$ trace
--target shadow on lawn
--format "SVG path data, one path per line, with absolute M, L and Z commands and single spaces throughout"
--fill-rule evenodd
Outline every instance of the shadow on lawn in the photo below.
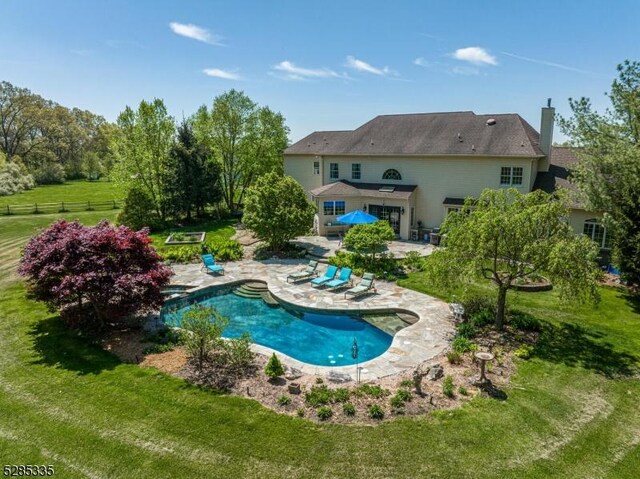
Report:
M 87 338 L 79 336 L 66 328 L 58 315 L 41 321 L 34 326 L 30 333 L 33 338 L 34 349 L 40 356 L 32 363 L 66 369 L 82 375 L 87 374 L 95 374 L 112 369 L 122 363 L 116 356 L 105 351 L 98 346 L 88 342 Z
M 632 294 L 627 292 L 622 294 L 618 295 L 618 297 L 624 300 L 630 307 L 635 314 L 640 314 L 640 294 Z
M 601 340 L 604 334 L 590 331 L 580 325 L 567 323 L 559 325 L 555 325 L 547 323 L 544 327 L 532 355 L 550 361 L 565 364 L 569 366 L 577 366 L 593 370 L 610 378 L 630 376 L 637 373 L 639 362 L 639 357 L 623 352 L 616 351 L 610 343 Z

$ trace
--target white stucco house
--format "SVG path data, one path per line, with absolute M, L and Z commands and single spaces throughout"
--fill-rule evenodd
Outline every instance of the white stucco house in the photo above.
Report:
M 477 197 L 486 188 L 516 188 L 524 193 L 540 188 L 550 192 L 559 187 L 571 188 L 568 167 L 577 159 L 571 148 L 552 146 L 555 111 L 549 99 L 548 105 L 542 109 L 540 133 L 517 114 L 478 115 L 470 111 L 455 112 L 387 115 L 378 116 L 353 131 L 317 131 L 288 147 L 284 153 L 285 174 L 292 176 L 300 183 L 318 207 L 316 227 L 319 234 L 328 235 L 345 229 L 335 221 L 337 216 L 355 209 L 361 209 L 390 222 L 400 239 L 417 239 L 419 226 L 425 229 L 439 227 L 449 211 L 459 208 L 467 197 Z M 578 202 L 573 202 L 569 222 L 576 232 L 588 234 L 605 249 L 609 244 L 605 230 L 597 220 L 601 215 L 585 211 Z

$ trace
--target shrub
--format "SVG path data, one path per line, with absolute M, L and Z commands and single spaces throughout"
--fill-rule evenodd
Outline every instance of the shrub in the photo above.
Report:
M 48 161 L 44 163 L 34 171 L 33 176 L 36 182 L 41 185 L 56 184 L 62 184 L 65 182 L 66 176 L 64 168 L 58 163 Z
M 510 315 L 509 323 L 513 328 L 524 331 L 533 331 L 537 332 L 541 331 L 542 327 L 542 323 L 536 318 L 529 314 L 519 311 L 512 311 Z
M 455 386 L 453 381 L 453 377 L 449 375 L 447 375 L 443 381 L 442 388 L 443 394 L 449 398 L 453 398 L 455 394 Z
M 356 410 L 354 405 L 349 402 L 347 402 L 343 404 L 343 413 L 348 416 L 353 416 L 356 414 Z
M 218 261 L 237 261 L 243 258 L 244 254 L 242 245 L 237 240 L 224 240 L 215 239 L 209 240 L 201 244 L 201 254 L 213 254 Z M 197 253 L 196 256 L 200 256 Z
M 362 255 L 371 255 L 372 260 L 375 258 L 375 254 L 380 253 L 386 249 L 386 245 L 391 241 L 395 239 L 395 234 L 389 223 L 383 220 L 368 224 L 358 224 L 350 228 L 345 235 L 343 242 L 344 247 L 352 251 Z
M 152 354 L 158 354 L 167 352 L 175 350 L 176 345 L 173 343 L 168 343 L 164 344 L 155 344 L 147 347 L 143 349 L 142 353 L 145 355 Z
M 405 389 L 400 389 L 396 392 L 395 396 L 400 398 L 403 402 L 407 402 L 412 400 L 412 396 L 411 392 Z
M 474 350 L 474 343 L 467 338 L 460 336 L 456 336 L 452 343 L 452 350 L 460 354 Z
M 251 349 L 251 338 L 249 334 L 245 332 L 241 336 L 240 338 L 229 339 L 221 343 L 223 354 L 223 358 L 224 362 L 231 370 L 239 373 L 248 369 L 253 363 L 255 359 L 255 354 Z
M 304 417 L 305 415 L 305 409 L 303 407 L 299 407 L 298 409 L 297 407 L 296 413 L 298 417 Z
M 466 396 L 468 395 L 468 391 L 464 386 L 460 386 L 458 389 L 459 393 L 464 396 Z
M 356 394 L 361 396 L 364 395 L 379 399 L 390 394 L 389 390 L 385 389 L 378 385 L 363 384 L 358 387 Z
M 305 402 L 311 406 L 316 407 L 328 404 L 333 401 L 334 397 L 333 391 L 325 385 L 318 386 L 312 386 L 310 390 L 305 395 Z
M 395 395 L 390 399 L 390 403 L 393 408 L 400 408 L 404 407 L 404 402 L 399 396 Z
M 470 323 L 477 328 L 481 328 L 494 323 L 495 321 L 495 314 L 493 309 L 484 309 L 477 312 L 470 316 Z
M 392 253 L 384 253 L 373 257 L 355 253 L 351 253 L 343 251 L 337 251 L 335 255 L 328 258 L 328 263 L 340 267 L 338 268 L 347 267 L 351 268 L 356 275 L 361 275 L 365 272 L 371 272 L 378 278 L 383 278 L 391 280 L 395 277 L 395 273 L 398 269 L 398 260 L 395 259 Z
M 254 259 L 260 261 L 272 258 L 274 255 L 280 258 L 302 259 L 306 257 L 308 253 L 308 250 L 302 246 L 292 243 L 287 243 L 277 251 L 274 251 L 268 244 L 264 244 L 257 247 L 254 252 Z
M 476 336 L 477 332 L 475 327 L 472 322 L 464 322 L 466 323 L 461 323 L 457 325 L 457 335 L 464 338 L 471 339 Z
M 531 346 L 527 345 L 522 345 L 514 351 L 514 355 L 519 358 L 525 360 L 530 358 L 534 349 Z
M 321 420 L 328 420 L 333 414 L 333 413 L 332 409 L 328 406 L 323 406 L 317 409 L 317 417 Z
M 381 406 L 380 406 L 376 404 L 373 404 L 368 406 L 368 414 L 370 418 L 380 420 L 384 418 L 384 411 Z
M 290 404 L 291 402 L 291 397 L 290 397 L 286 395 L 281 395 L 277 400 L 278 405 L 282 406 L 286 406 Z
M 410 251 L 406 253 L 405 258 L 402 260 L 402 264 L 407 268 L 412 271 L 422 271 L 424 268 L 424 260 L 422 256 L 416 251 Z
M 450 364 L 461 364 L 462 360 L 462 354 L 455 350 L 451 350 L 446 353 L 447 360 L 448 360 Z
M 323 384 L 324 382 L 323 378 L 319 377 L 316 377 L 315 379 L 315 383 L 318 384 Z
M 125 225 L 134 230 L 139 230 L 146 227 L 152 230 L 156 229 L 162 224 L 156 212 L 155 204 L 146 192 L 139 188 L 134 187 L 128 191 L 123 207 L 117 218 L 117 224 Z
M 212 308 L 204 306 L 200 304 L 196 304 L 189 309 L 182 317 L 182 328 L 184 331 L 184 343 L 188 353 L 191 358 L 196 360 L 197 368 L 201 371 L 205 361 L 208 360 L 213 351 L 221 348 L 221 336 L 224 329 L 228 323 L 228 319 L 222 316 L 219 312 Z
M 405 379 L 400 382 L 400 387 L 405 388 L 411 388 L 414 386 L 414 382 L 410 379 Z
M 265 374 L 271 379 L 275 379 L 283 375 L 285 371 L 280 361 L 274 352 L 267 363 L 265 367 Z
M 335 402 L 344 403 L 348 401 L 350 397 L 350 392 L 348 389 L 344 388 L 338 388 L 333 391 L 333 399 Z
M 159 251 L 165 261 L 169 261 L 177 263 L 189 263 L 199 258 L 201 251 L 200 247 L 196 246 L 172 246 Z
M 135 232 L 126 227 L 115 228 L 105 220 L 92 227 L 86 227 L 79 223 L 60 220 L 29 240 L 25 248 L 18 272 L 26 278 L 30 292 L 36 299 L 44 302 L 53 310 L 59 309 L 62 317 L 71 325 L 96 332 L 102 330 L 108 326 L 122 324 L 132 316 L 157 310 L 164 302 L 160 287 L 167 285 L 172 272 L 162 264 L 161 259 L 150 245 L 150 240 L 146 231 Z
M 35 187 L 35 183 L 32 175 L 28 174 L 20 164 L 12 161 L 2 165 L 0 162 L 0 196 L 7 196 L 27 190 L 31 189 Z
M 465 294 L 460 301 L 465 309 L 465 315 L 470 318 L 484 311 L 490 311 L 495 319 L 495 302 L 491 297 L 473 294 Z

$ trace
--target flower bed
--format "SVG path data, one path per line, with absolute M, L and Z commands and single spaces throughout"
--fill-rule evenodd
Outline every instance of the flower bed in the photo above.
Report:
M 206 234 L 205 232 L 177 232 L 169 235 L 165 241 L 165 245 L 175 245 L 192 244 L 201 243 L 204 241 Z

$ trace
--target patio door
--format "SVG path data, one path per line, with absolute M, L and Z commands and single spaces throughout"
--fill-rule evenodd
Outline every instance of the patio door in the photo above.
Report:
M 392 228 L 397 235 L 401 234 L 400 233 L 400 228 L 401 208 L 395 206 L 369 205 L 368 212 L 382 220 L 385 220 L 389 222 Z

